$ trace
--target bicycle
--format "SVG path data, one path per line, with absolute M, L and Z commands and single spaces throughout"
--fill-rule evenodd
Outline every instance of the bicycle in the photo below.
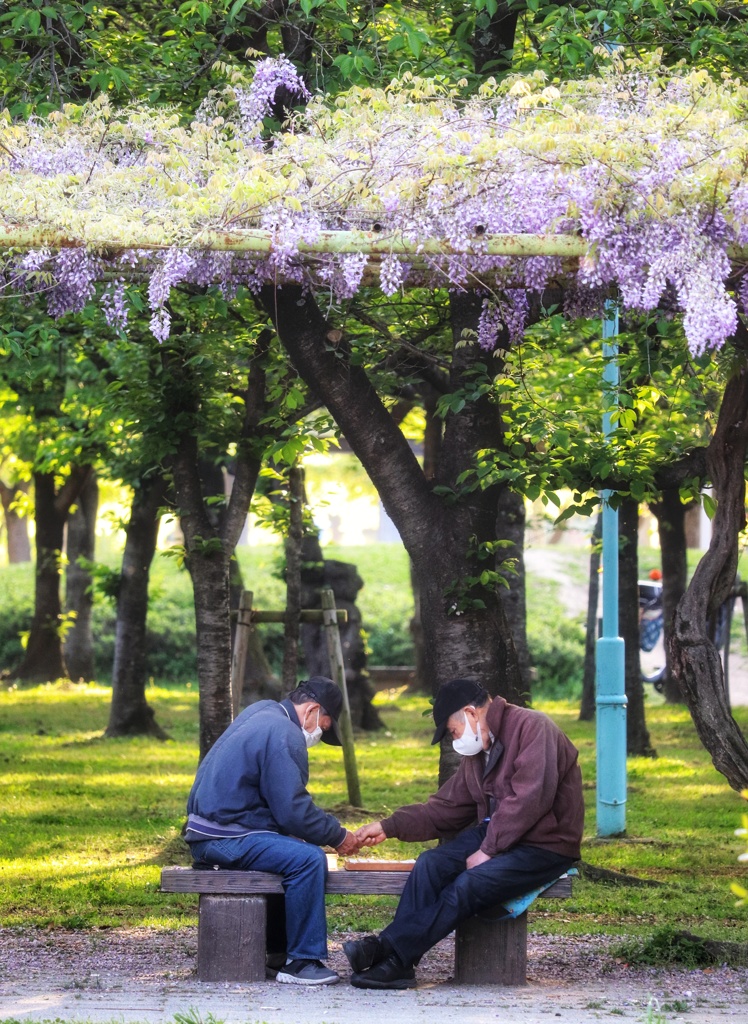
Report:
M 640 653 L 640 669 L 642 681 L 653 685 L 654 689 L 661 694 L 663 690 L 663 682 L 666 672 L 666 664 L 663 640 L 664 614 L 661 582 L 653 580 L 638 580 L 639 598 L 640 652 L 651 655 L 657 649 L 656 654 L 653 658 L 642 661 Z

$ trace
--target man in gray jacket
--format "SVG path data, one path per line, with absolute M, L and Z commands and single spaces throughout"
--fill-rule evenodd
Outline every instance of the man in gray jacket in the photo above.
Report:
M 339 982 L 339 976 L 320 962 L 327 957 L 327 933 L 324 897 L 327 865 L 321 846 L 330 845 L 344 856 L 356 852 L 361 844 L 331 815 L 316 806 L 306 788 L 309 774 L 307 749 L 320 741 L 341 745 L 337 721 L 342 708 L 342 694 L 334 682 L 321 676 L 302 682 L 283 702 L 261 701 L 245 709 L 215 743 L 200 765 L 187 803 L 188 817 L 185 835 L 197 867 L 218 867 L 273 872 L 283 875 L 285 916 L 281 907 L 268 908 L 268 951 L 277 955 L 283 953 L 276 978 L 279 982 L 303 985 L 324 985 Z
M 544 714 L 491 697 L 476 681 L 460 679 L 444 684 L 434 700 L 435 744 L 447 734 L 461 759 L 456 773 L 424 803 L 401 807 L 386 819 L 361 827 L 355 835 L 367 846 L 392 838 L 414 842 L 446 837 L 451 840 L 420 855 L 406 884 L 393 922 L 380 934 L 342 945 L 353 969 L 352 985 L 363 988 L 396 989 L 416 987 L 414 968 L 422 954 L 471 915 L 527 893 L 558 878 L 579 858 L 584 814 L 582 783 L 577 751 L 560 729 Z

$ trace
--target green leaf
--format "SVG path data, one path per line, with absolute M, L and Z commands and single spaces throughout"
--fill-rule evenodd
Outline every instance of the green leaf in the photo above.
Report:
M 711 522 L 713 519 L 717 509 L 717 502 L 713 497 L 705 493 L 702 496 L 702 502 L 705 513 Z

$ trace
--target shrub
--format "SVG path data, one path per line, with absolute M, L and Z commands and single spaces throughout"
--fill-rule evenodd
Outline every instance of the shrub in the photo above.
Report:
M 365 584 L 359 596 L 372 665 L 412 664 L 413 649 L 408 627 L 412 609 L 407 557 L 396 545 L 382 545 L 383 551 L 374 545 L 369 548 L 326 550 L 326 556 L 356 563 Z M 171 559 L 157 556 L 152 565 L 147 638 L 147 671 L 155 680 L 182 683 L 196 680 L 196 648 L 192 589 L 187 571 L 178 570 Z M 10 670 L 20 662 L 23 651 L 20 634 L 30 628 L 33 611 L 33 565 L 27 565 L 0 568 L 0 669 Z M 246 587 L 253 590 L 255 606 L 263 608 L 282 608 L 285 598 L 285 587 L 277 577 L 278 547 L 243 549 L 240 556 Z M 113 603 L 98 592 L 95 599 L 92 621 L 97 679 L 105 683 L 111 679 L 115 638 L 115 609 Z M 262 640 L 268 660 L 275 671 L 280 673 L 283 648 L 283 626 L 262 626 Z
M 580 623 L 565 616 L 562 607 L 552 600 L 543 610 L 542 620 L 537 614 L 528 616 L 528 643 L 532 665 L 536 671 L 532 688 L 533 696 L 549 699 L 577 700 L 581 695 L 584 662 L 585 631 Z

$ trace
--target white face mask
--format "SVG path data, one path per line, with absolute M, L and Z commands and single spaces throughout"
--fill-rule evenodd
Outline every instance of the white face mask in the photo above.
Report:
M 460 738 L 453 740 L 453 750 L 462 756 L 471 756 L 483 751 L 483 741 L 480 723 L 477 724 L 477 731 L 473 732 L 466 717 L 465 728 L 463 734 Z
M 319 723 L 320 713 L 320 709 L 317 710 L 317 725 L 311 732 L 302 726 L 307 749 L 311 748 L 319 742 L 323 734 L 323 730 Z

